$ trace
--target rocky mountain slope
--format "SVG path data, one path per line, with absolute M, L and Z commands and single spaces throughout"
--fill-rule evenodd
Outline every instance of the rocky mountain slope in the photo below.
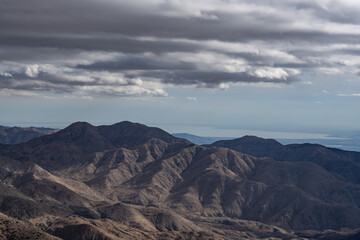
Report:
M 303 162 L 311 162 L 336 175 L 347 181 L 350 181 L 359 184 L 360 182 L 360 153 L 358 152 L 339 150 L 341 149 L 329 148 L 315 144 L 295 144 L 283 145 L 276 141 L 271 139 L 264 139 L 252 136 L 246 136 L 241 138 L 232 140 L 224 140 L 213 143 L 209 146 L 216 147 L 224 147 L 257 157 L 268 157 L 278 161 Z
M 11 239 L 15 240 L 32 239 L 54 240 L 58 240 L 60 239 L 42 231 L 35 227 L 29 224 L 14 218 L 9 217 L 1 213 L 0 214 L 0 239 L 2 240 Z
M 77 122 L 58 132 L 15 145 L 0 145 L 0 212 L 19 219 L 31 227 L 63 239 L 232 239 L 247 238 L 251 239 L 274 238 L 286 239 L 299 238 L 321 238 L 329 235 L 347 238 L 357 236 L 360 225 L 360 186 L 357 181 L 355 167 L 352 176 L 345 177 L 343 172 L 334 170 L 315 158 L 299 157 L 290 161 L 273 157 L 259 158 L 226 148 L 213 146 L 207 147 L 196 145 L 184 139 L 176 138 L 160 129 L 129 122 L 123 122 L 109 126 L 93 126 L 84 122 Z M 319 148 L 337 155 L 335 160 L 351 162 L 356 167 L 358 153 Z M 284 156 L 280 150 L 283 146 L 271 141 L 273 147 L 259 142 L 252 146 Z M 332 228 L 332 232 L 322 232 Z

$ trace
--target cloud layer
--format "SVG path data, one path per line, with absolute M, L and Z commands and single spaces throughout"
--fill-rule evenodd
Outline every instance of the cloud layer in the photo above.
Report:
M 122 97 L 169 96 L 164 89 L 168 86 L 180 86 L 189 85 L 197 87 L 226 89 L 234 84 L 254 83 L 289 84 L 295 81 L 301 81 L 301 73 L 312 72 L 322 74 L 359 74 L 360 34 L 360 2 L 348 0 L 297 0 L 291 1 L 269 0 L 263 1 L 213 0 L 185 1 L 176 0 L 130 1 L 112 0 L 34 0 L 30 3 L 25 0 L 3 0 L 0 11 L 0 90 L 12 93 L 20 92 L 53 93 L 84 96 L 118 96 Z

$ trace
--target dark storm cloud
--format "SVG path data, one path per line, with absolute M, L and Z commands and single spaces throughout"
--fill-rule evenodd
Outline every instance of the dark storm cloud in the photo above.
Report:
M 95 71 L 107 71 L 114 72 L 124 70 L 193 70 L 197 67 L 193 63 L 180 61 L 179 62 L 172 60 L 162 60 L 154 56 L 147 57 L 145 56 L 125 56 L 113 61 L 98 62 L 88 65 L 80 65 L 76 66 L 77 68 Z
M 103 49 L 111 51 L 124 51 L 114 46 L 123 45 L 135 52 L 141 51 L 142 42 L 132 39 L 122 38 L 125 36 L 130 37 L 147 36 L 161 38 L 181 38 L 199 40 L 213 39 L 230 42 L 257 40 L 288 40 L 320 42 L 357 42 L 358 34 L 337 34 L 325 32 L 320 29 L 294 29 L 284 23 L 296 21 L 296 18 L 292 19 L 276 14 L 264 14 L 264 12 L 253 12 L 241 15 L 234 13 L 215 11 L 207 12 L 216 19 L 206 19 L 207 13 L 202 16 L 176 16 L 162 15 L 159 7 L 155 8 L 154 12 L 140 6 L 136 8 L 122 1 L 118 2 L 104 1 L 71 1 L 35 0 L 31 6 L 24 7 L 27 3 L 23 1 L 5 1 L 4 7 L 5 11 L 0 19 L 0 29 L 4 33 L 0 40 L 1 44 L 9 45 L 58 47 L 87 49 L 91 50 L 98 49 Z M 320 9 L 316 5 L 309 5 L 317 17 L 326 10 Z M 116 39 L 110 39 L 105 38 L 110 34 L 120 34 Z M 336 18 L 331 12 L 327 12 L 329 19 Z M 170 51 L 176 46 L 169 44 Z M 138 46 L 139 50 L 134 50 L 134 45 Z M 353 19 L 354 14 L 346 17 Z M 11 36 L 12 33 L 22 34 Z M 9 13 L 12 8 L 13 14 Z
M 335 20 L 339 18 L 338 13 L 330 9 L 326 10 L 315 3 L 307 1 L 293 1 L 289 3 L 282 1 L 258 1 L 258 11 L 252 11 L 248 14 L 239 14 L 235 11 L 231 12 L 231 5 L 228 9 L 207 11 L 203 10 L 200 15 L 188 15 L 175 5 L 168 2 L 166 8 L 163 1 L 156 1 L 152 4 L 145 1 L 131 4 L 126 1 L 65 0 L 61 1 L 49 0 L 33 0 L 30 5 L 26 0 L 4 0 L 2 4 L 0 27 L 3 32 L 39 33 L 40 37 L 43 33 L 84 34 L 90 38 L 93 33 L 117 33 L 127 36 L 151 36 L 167 38 L 214 39 L 229 41 L 240 41 L 248 39 L 277 39 L 283 37 L 291 39 L 303 39 L 309 41 L 325 38 L 328 34 L 320 29 L 310 31 L 298 29 L 294 30 L 285 24 L 287 22 L 295 22 L 301 16 L 295 16 L 291 19 L 281 14 L 281 11 L 290 8 L 308 11 L 317 17 L 325 15 L 328 20 Z M 349 10 L 341 14 L 352 22 L 358 22 L 359 17 L 355 10 Z M 266 7 L 269 2 L 276 8 L 278 8 L 280 12 L 269 14 L 265 8 L 261 11 L 262 6 Z M 179 14 L 162 14 L 167 11 L 177 11 Z M 220 1 L 216 4 L 221 4 L 226 5 Z
M 31 79 L 25 75 L 21 74 L 16 74 L 12 77 L 8 77 L 0 76 L 0 89 L 9 89 L 27 91 L 52 91 L 56 92 L 56 91 L 64 93 L 70 93 L 74 91 L 74 88 L 69 87 L 74 84 L 60 84 L 60 82 L 50 76 L 50 77 L 45 74 L 42 76 L 46 76 L 46 80 L 45 81 L 41 80 L 41 76 L 39 79 L 35 80 Z M 58 82 L 55 85 L 54 82 Z
M 57 35 L 59 36 L 23 35 L 19 35 L 8 34 L 0 36 L 0 45 L 10 47 L 26 47 L 37 48 L 41 47 L 54 48 L 79 50 L 92 51 L 103 51 L 129 53 L 138 53 L 151 52 L 156 53 L 181 51 L 182 52 L 191 52 L 202 49 L 201 48 L 200 44 L 192 43 L 182 43 L 164 40 L 156 40 L 156 41 L 132 39 L 128 37 L 118 36 L 111 37 L 107 36 L 87 36 L 76 36 L 72 35 L 68 36 Z
M 53 90 L 70 93 L 74 91 L 76 86 L 87 86 L 100 85 L 96 80 L 88 82 L 79 81 L 68 79 L 41 71 L 37 72 L 35 76 L 29 76 L 26 72 L 25 68 L 24 71 L 11 73 L 10 72 L 11 76 L 0 76 L 0 88 L 7 89 L 26 90 L 30 91 L 34 90 L 39 91 L 53 91 Z
M 152 86 L 154 95 L 158 95 L 156 91 L 161 91 L 161 87 L 153 85 L 160 81 L 165 84 L 186 85 L 195 85 L 203 87 L 216 87 L 223 83 L 253 82 L 290 83 L 298 79 L 296 75 L 302 72 L 325 68 L 345 68 L 353 72 L 359 68 L 356 61 L 349 58 L 346 63 L 336 60 L 337 55 L 357 56 L 359 51 L 358 46 L 360 17 L 358 13 L 360 9 L 360 4 L 349 1 L 314 1 L 304 0 L 284 1 L 278 0 L 256 1 L 245 0 L 234 1 L 216 0 L 212 1 L 140 0 L 136 1 L 94 0 L 31 0 L 2 0 L 0 10 L 0 87 L 4 89 L 42 90 L 53 92 L 69 92 L 96 87 L 100 93 L 102 88 L 123 87 L 122 97 L 129 89 L 133 91 L 133 78 L 143 78 L 147 81 L 155 81 Z M 24 69 L 31 71 L 34 64 L 41 69 L 32 77 Z M 145 92 L 149 86 L 145 83 L 143 87 Z

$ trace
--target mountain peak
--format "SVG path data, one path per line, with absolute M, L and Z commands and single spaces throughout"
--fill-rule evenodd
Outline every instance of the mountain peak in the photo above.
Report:
M 123 121 L 110 125 L 94 126 L 86 122 L 76 122 L 55 134 L 52 138 L 58 142 L 63 141 L 67 142 L 72 141 L 90 150 L 98 151 L 114 147 L 133 147 L 139 144 L 143 143 L 152 138 L 156 138 L 167 143 L 172 143 L 186 140 L 179 139 L 164 131 L 158 128 L 147 126 L 139 123 L 135 123 L 128 121 Z
M 287 149 L 285 146 L 273 139 L 266 139 L 254 136 L 247 135 L 241 138 L 230 140 L 226 140 L 218 141 L 210 145 L 210 146 L 230 148 L 239 152 L 251 155 L 256 157 L 260 157 L 267 156 L 265 153 L 271 152 L 275 159 L 278 154 L 283 152 Z
M 264 143 L 268 144 L 283 145 L 277 141 L 273 139 L 267 139 L 255 136 L 249 135 L 247 135 L 239 139 L 240 140 L 243 142 L 254 143 L 260 143 L 264 144 Z
M 132 145 L 141 143 L 148 140 L 152 138 L 156 138 L 168 143 L 172 143 L 182 141 L 187 141 L 185 140 L 176 138 L 162 129 L 154 127 L 150 127 L 139 123 L 135 123 L 128 121 L 124 121 L 111 125 L 104 125 L 98 127 L 100 132 L 115 145 L 127 145 L 131 144 Z
M 157 139 L 168 144 L 177 143 L 190 143 L 186 140 L 177 138 L 158 128 L 150 127 L 137 123 L 133 123 L 128 121 L 124 121 L 111 125 L 94 126 L 86 122 L 75 122 L 64 129 L 50 135 L 35 138 L 25 143 L 20 144 L 18 148 L 14 148 L 11 150 L 15 159 L 22 155 L 32 152 L 36 162 L 43 166 L 47 166 L 52 169 L 55 168 L 61 168 L 76 164 L 85 162 L 90 155 L 96 152 L 102 152 L 110 149 L 121 148 L 135 149 L 140 145 L 145 143 L 151 139 Z M 51 155 L 56 156 L 50 161 L 42 156 Z M 30 158 L 22 158 L 22 161 L 30 160 Z
M 79 122 L 75 122 L 71 124 L 63 130 L 69 129 L 68 130 L 83 128 L 95 127 L 94 126 L 87 122 L 77 121 Z
M 30 141 L 32 145 L 43 144 L 44 142 L 49 143 L 70 143 L 82 148 L 88 152 L 101 151 L 109 148 L 118 147 L 134 147 L 147 141 L 152 138 L 156 138 L 167 143 L 183 142 L 187 142 L 186 140 L 177 138 L 163 130 L 155 127 L 149 127 L 145 125 L 128 121 L 124 121 L 111 125 L 94 126 L 86 122 L 76 122 L 52 135 L 41 137 Z
M 99 133 L 96 127 L 86 122 L 75 122 L 64 129 L 59 131 L 56 135 L 57 139 L 62 139 L 67 140 L 65 139 L 77 140 L 83 138 L 100 138 Z
M 283 147 L 283 145 L 275 140 L 273 139 L 266 139 L 259 137 L 250 135 L 246 135 L 246 136 L 239 138 L 231 140 L 224 140 L 218 141 L 212 144 L 214 146 L 222 147 L 223 146 L 227 146 L 248 145 L 260 145 L 263 147 Z

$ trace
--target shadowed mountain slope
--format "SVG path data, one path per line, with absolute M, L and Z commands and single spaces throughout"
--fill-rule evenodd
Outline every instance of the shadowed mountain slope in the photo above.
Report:
M 109 149 L 113 149 L 123 147 L 132 148 L 153 138 L 161 140 L 167 143 L 173 143 L 178 142 L 185 143 L 189 141 L 176 138 L 162 130 L 158 128 L 153 128 L 140 124 L 127 122 L 123 122 L 109 126 L 101 126 L 97 127 L 85 122 L 77 122 L 62 130 L 53 134 L 32 139 L 30 141 L 16 145 L 10 145 L 0 149 L 0 154 L 6 155 L 21 161 L 31 161 L 39 164 L 49 169 L 57 169 L 67 167 L 71 165 L 82 164 L 88 160 L 88 156 L 96 152 L 102 152 Z
M 324 229 L 360 228 L 360 186 L 354 179 L 357 169 L 353 169 L 353 176 L 343 177 L 344 172 L 337 172 L 320 164 L 324 161 L 347 161 L 356 166 L 358 153 L 340 151 L 317 146 L 320 150 L 304 147 L 304 157 L 295 155 L 291 162 L 281 159 L 298 146 L 284 146 L 274 141 L 254 138 L 241 140 L 243 144 L 234 143 L 250 151 L 253 156 L 222 147 L 205 147 L 174 137 L 160 129 L 129 122 L 123 122 L 109 126 L 94 126 L 80 121 L 56 133 L 44 136 L 16 145 L 0 145 L 0 212 L 32 223 L 51 234 L 66 239 L 80 239 L 81 234 L 89 239 L 126 239 L 143 234 L 150 239 L 185 236 L 189 239 L 224 239 L 277 237 L 284 239 L 290 239 L 306 233 L 294 231 L 315 230 L 319 232 L 309 233 L 321 237 Z M 318 162 L 310 153 L 327 153 L 329 158 Z M 270 152 L 273 159 L 255 157 L 257 150 L 262 154 Z M 296 150 L 299 155 L 303 152 Z
M 224 140 L 216 142 L 208 146 L 217 147 L 224 147 L 257 157 L 268 157 L 278 161 L 305 162 L 312 162 L 320 166 L 326 170 L 338 175 L 342 178 L 355 183 L 360 183 L 360 153 L 358 152 L 346 151 L 333 148 L 329 148 L 315 144 L 297 144 L 283 145 L 276 141 L 271 139 L 264 139 L 252 136 L 246 136 L 242 138 L 231 140 Z

